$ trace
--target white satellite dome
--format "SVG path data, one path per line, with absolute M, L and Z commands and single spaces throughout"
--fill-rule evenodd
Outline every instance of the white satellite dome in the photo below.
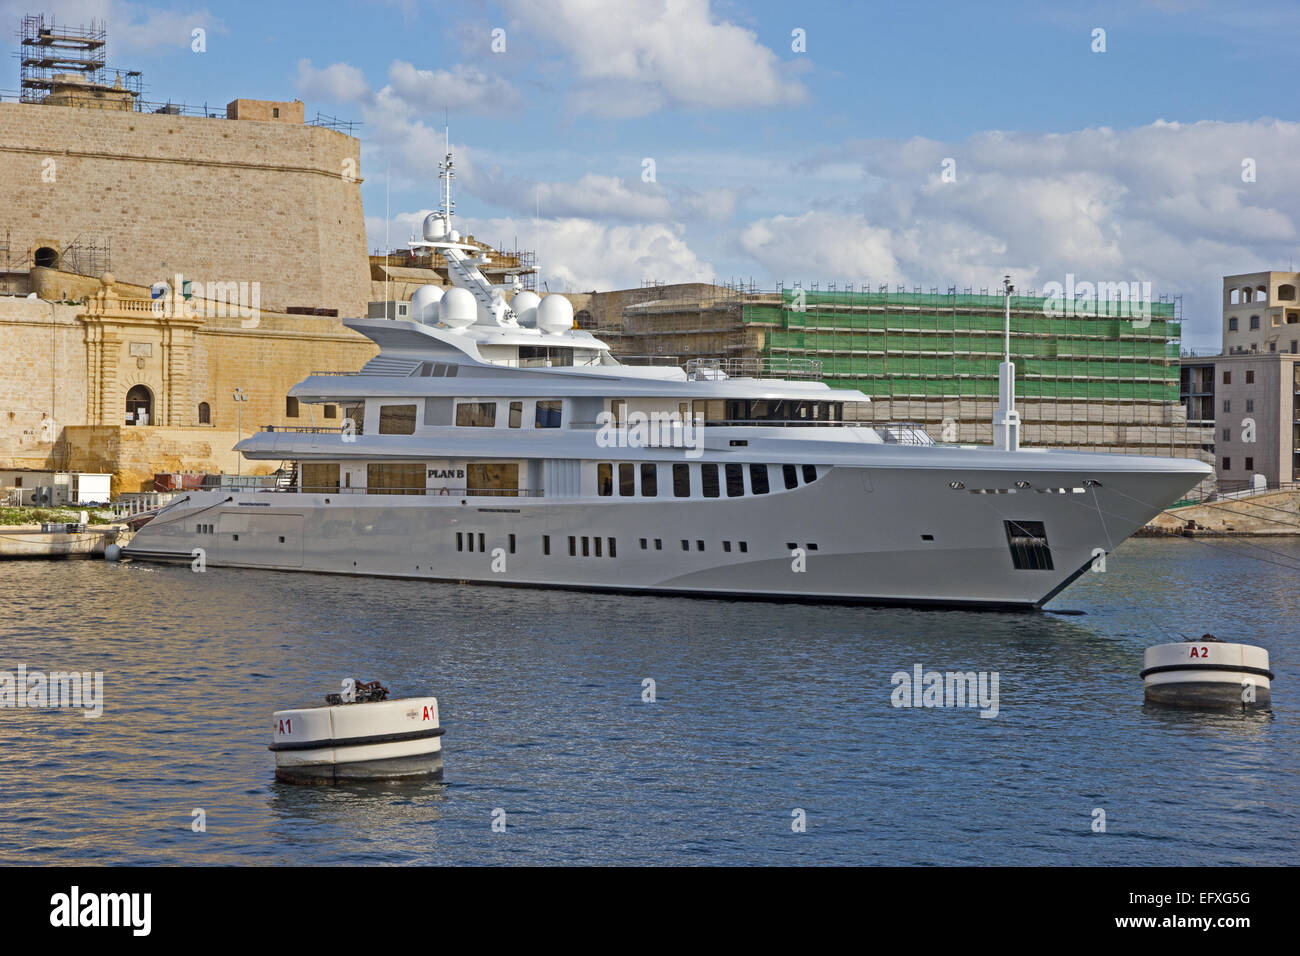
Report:
M 515 314 L 517 322 L 523 327 L 535 327 L 537 320 L 537 310 L 542 299 L 534 292 L 525 290 L 518 293 L 511 300 L 510 305 Z
M 542 299 L 537 308 L 536 319 L 537 327 L 547 333 L 559 333 L 573 329 L 573 307 L 571 303 L 565 296 L 558 294 L 551 294 Z
M 439 317 L 439 305 L 445 290 L 440 286 L 432 284 L 427 284 L 420 287 L 415 291 L 410 300 L 410 318 L 428 324 L 435 324 Z
M 431 213 L 425 217 L 423 224 L 423 236 L 426 241 L 441 241 L 446 237 L 447 231 L 446 221 L 440 213 Z
M 478 307 L 473 295 L 466 288 L 454 287 L 446 291 L 439 302 L 439 318 L 443 325 L 455 329 L 465 328 L 474 323 L 478 316 Z
M 459 231 L 452 229 L 448 235 L 448 238 L 453 242 L 459 242 L 461 237 Z

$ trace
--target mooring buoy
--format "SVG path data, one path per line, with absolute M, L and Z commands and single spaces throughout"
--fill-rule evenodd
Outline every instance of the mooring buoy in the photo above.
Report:
M 120 561 L 121 555 L 121 547 L 116 544 L 109 544 L 105 546 L 104 555 L 105 561 L 116 562 Z
M 1199 638 L 1147 648 L 1144 653 L 1144 667 L 1140 673 L 1145 685 L 1145 700 L 1150 703 L 1172 706 L 1210 708 L 1267 708 L 1271 706 L 1271 680 L 1274 675 L 1270 669 L 1268 652 L 1261 647 L 1222 641 L 1207 633 Z
M 269 747 L 276 757 L 276 779 L 291 784 L 329 784 L 347 781 L 388 780 L 442 774 L 441 728 L 436 696 L 387 700 L 388 691 L 377 682 L 363 683 L 354 679 L 344 682 L 344 693 L 327 695 L 325 705 L 274 712 L 273 741 Z

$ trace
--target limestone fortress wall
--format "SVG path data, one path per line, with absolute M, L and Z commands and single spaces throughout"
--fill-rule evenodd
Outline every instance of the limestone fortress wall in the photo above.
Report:
M 31 259 L 42 248 L 59 253 L 79 238 L 108 241 L 113 272 L 119 280 L 146 286 L 181 275 L 200 282 L 259 282 L 262 308 L 280 312 L 292 307 L 336 309 L 340 316 L 364 315 L 371 288 L 360 189 L 360 141 L 350 135 L 302 123 L 302 103 L 232 102 L 230 115 L 270 116 L 279 108 L 283 119 L 220 119 L 11 102 L 0 103 L 0 237 L 8 235 L 9 259 Z

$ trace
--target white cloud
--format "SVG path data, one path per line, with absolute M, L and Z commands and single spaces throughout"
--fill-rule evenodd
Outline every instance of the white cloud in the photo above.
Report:
M 361 104 L 372 102 L 374 95 L 362 71 L 358 68 L 346 63 L 334 63 L 323 69 L 315 69 L 309 59 L 300 59 L 298 63 L 297 90 L 302 96 L 337 103 Z
M 541 274 L 550 291 L 574 291 L 607 290 L 637 287 L 644 279 L 681 282 L 713 281 L 714 267 L 700 259 L 685 241 L 683 228 L 664 224 L 608 225 L 577 217 L 544 219 L 538 224 L 531 219 L 462 217 L 457 224 L 462 233 L 497 246 L 513 247 L 517 237 L 520 247 L 531 249 L 536 241 Z M 395 246 L 419 230 L 428 209 L 395 215 L 390 231 Z M 384 222 L 382 217 L 366 220 L 370 247 L 383 246 Z
M 417 68 L 408 61 L 395 60 L 388 69 L 389 89 L 413 108 L 425 111 L 439 111 L 448 106 L 460 112 L 505 112 L 518 109 L 521 98 L 511 84 L 502 77 L 489 74 L 473 65 L 459 64 L 450 69 L 428 70 Z
M 504 5 L 520 24 L 513 33 L 515 44 L 540 38 L 560 48 L 570 65 L 574 82 L 570 105 L 575 111 L 625 117 L 644 115 L 666 107 L 729 109 L 795 104 L 806 99 L 806 91 L 772 50 L 762 45 L 754 32 L 715 17 L 708 0 L 663 0 L 656 4 L 611 4 L 602 0 L 508 0 Z

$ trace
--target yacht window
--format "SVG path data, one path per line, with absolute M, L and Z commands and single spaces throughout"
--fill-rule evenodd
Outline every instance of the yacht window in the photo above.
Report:
M 608 540 L 608 556 L 611 558 L 616 558 L 617 554 L 616 549 L 616 539 L 611 536 Z
M 640 538 L 639 542 L 641 550 L 647 550 L 647 538 Z
M 340 465 L 336 463 L 321 463 L 303 462 L 301 469 L 301 490 L 309 492 L 335 492 L 339 491 L 340 471 Z
M 519 465 L 515 462 L 472 462 L 467 464 L 466 474 L 467 478 L 467 491 L 469 495 L 482 495 L 517 496 L 519 491 Z
M 602 557 L 602 539 L 598 536 L 594 538 L 594 557 Z M 586 540 L 584 537 L 584 543 Z
M 654 543 L 655 545 L 655 550 L 662 550 L 662 539 L 655 539 Z
M 702 492 L 704 497 L 714 498 L 719 497 L 720 491 L 718 468 L 717 464 L 710 463 L 701 465 Z
M 295 418 L 299 417 L 299 402 L 297 398 L 291 396 L 286 398 L 286 409 L 285 413 L 286 417 Z
M 690 466 L 686 464 L 678 463 L 673 465 L 673 488 L 675 497 L 689 497 L 691 492 L 690 485 Z
M 478 402 L 476 403 L 463 403 L 456 406 L 456 425 L 471 427 L 495 427 L 496 402 Z
M 725 418 L 725 400 L 694 400 L 692 408 L 693 414 L 697 419 L 702 418 L 706 424 L 712 422 L 720 422 Z
M 731 553 L 731 540 L 724 540 L 723 544 L 723 548 L 724 552 Z
M 523 403 L 519 401 L 510 402 L 509 409 L 508 427 L 513 428 L 517 428 L 521 427 Z
M 582 544 L 582 557 L 590 557 L 590 540 L 588 536 L 582 536 L 581 540 Z
M 612 475 L 612 465 L 609 463 L 598 463 L 597 486 L 597 493 L 601 496 L 608 496 L 612 495 L 613 488 Z
M 414 433 L 416 421 L 416 407 L 413 403 L 409 405 L 383 405 L 380 410 L 379 429 L 379 434 L 395 434 L 408 435 Z
M 509 553 L 513 554 L 516 553 L 516 535 L 512 533 L 508 535 L 508 543 Z
M 698 551 L 703 552 L 705 549 L 705 545 L 703 540 L 697 540 L 696 543 Z
M 367 467 L 367 494 L 404 494 L 421 495 L 425 493 L 425 467 L 423 463 L 393 462 L 369 463 Z
M 743 553 L 747 553 L 747 541 L 739 541 L 739 550 Z
M 787 464 L 782 466 L 783 477 L 786 489 L 792 489 L 798 486 L 797 472 L 794 465 Z
M 744 493 L 744 483 L 742 466 L 739 464 L 729 463 L 725 465 L 726 488 L 728 497 L 742 496 Z
M 653 497 L 657 497 L 657 466 L 652 463 L 643 463 L 641 466 L 641 492 L 642 496 Z
M 543 550 L 543 554 L 548 557 L 551 554 L 550 545 L 550 535 L 542 535 Z
M 624 463 L 619 465 L 619 494 L 622 496 L 631 496 L 635 494 L 635 468 L 633 464 L 629 463 Z
M 766 465 L 756 464 L 750 464 L 750 480 L 751 490 L 753 494 L 765 494 L 769 493 L 768 469 Z
M 802 465 L 802 472 L 804 483 L 811 483 L 817 481 L 817 471 L 816 466 L 808 465 Z
M 569 554 L 572 558 L 576 556 L 576 540 L 575 536 L 568 536 Z
M 536 402 L 535 428 L 559 428 L 561 424 L 562 404 L 561 400 L 540 400 Z

